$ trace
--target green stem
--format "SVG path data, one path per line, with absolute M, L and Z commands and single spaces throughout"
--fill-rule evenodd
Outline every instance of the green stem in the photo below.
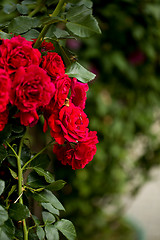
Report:
M 43 40 L 50 26 L 50 24 L 48 24 L 44 26 L 42 30 L 37 39 L 36 43 L 34 44 L 34 48 L 40 48 L 38 47 L 42 44 L 41 43 Z M 54 11 L 51 16 L 52 17 L 56 17 L 60 12 L 65 2 L 65 0 L 59 0 L 59 1 Z
M 23 200 L 22 196 L 23 190 L 23 178 L 21 164 L 21 155 L 23 143 L 24 138 L 23 136 L 20 142 L 19 150 L 18 155 L 11 145 L 7 142 L 6 143 L 11 149 L 13 152 L 17 160 L 18 174 L 18 189 L 19 203 L 22 204 L 23 204 Z M 28 240 L 28 232 L 25 219 L 23 219 L 22 222 L 23 226 L 23 230 L 24 240 Z
M 40 150 L 42 151 L 39 152 L 35 155 L 27 162 L 26 162 L 22 168 L 22 172 L 26 167 L 26 166 L 38 156 L 46 149 L 47 149 L 47 148 L 50 144 L 54 142 L 54 140 L 50 141 L 43 149 Z
M 28 16 L 31 17 L 33 17 L 36 13 L 40 12 L 39 11 L 44 5 L 46 1 L 47 0 L 43 0 L 39 3 L 38 3 L 37 7 L 31 12 L 30 12 Z
M 23 178 L 21 164 L 21 155 L 22 149 L 24 138 L 22 138 L 20 142 L 19 150 L 17 158 L 18 174 L 18 194 L 19 196 L 22 195 L 23 190 Z M 28 240 L 28 232 L 25 219 L 23 219 L 22 224 L 23 224 L 23 228 L 24 240 Z M 23 204 L 23 200 L 22 196 L 19 199 L 19 203 Z

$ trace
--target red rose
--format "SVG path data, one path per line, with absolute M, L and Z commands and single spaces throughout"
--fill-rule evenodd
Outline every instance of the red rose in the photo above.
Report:
M 71 97 L 70 99 L 74 105 L 79 107 L 83 109 L 85 108 L 85 103 L 87 98 L 86 97 L 86 93 L 88 90 L 88 85 L 89 84 L 85 83 L 78 82 L 76 78 L 73 78 L 71 88 Z
M 46 56 L 43 57 L 43 59 L 42 68 L 46 70 L 49 76 L 54 80 L 55 80 L 58 75 L 64 75 L 65 73 L 65 69 L 62 59 L 57 53 L 53 52 L 48 52 Z
M 8 109 L 6 110 L 5 111 L 0 113 L 0 131 L 2 131 L 7 123 L 8 121 L 8 117 L 9 113 Z
M 28 66 L 33 64 L 35 65 L 39 65 L 41 61 L 41 54 L 38 49 L 34 49 L 32 46 L 32 42 L 30 41 L 28 41 L 24 38 L 20 36 L 15 36 L 17 37 L 13 37 L 10 41 L 9 39 L 3 40 L 1 45 L 0 46 L 0 66 L 6 69 L 9 74 L 14 73 L 18 68 L 22 66 L 24 67 L 28 67 Z
M 67 98 L 71 84 L 71 79 L 67 76 L 69 75 L 64 74 L 66 75 L 60 76 L 58 76 L 56 80 L 55 82 L 54 80 L 56 90 L 55 93 L 55 97 L 54 95 L 55 101 L 59 105 L 57 106 L 62 107 L 64 103 L 66 98 Z
M 27 126 L 33 127 L 38 122 L 39 118 L 39 117 L 36 111 L 31 111 L 33 112 L 19 112 L 14 116 L 16 117 L 20 117 L 20 121 L 22 125 Z
M 43 69 L 35 65 L 32 65 L 27 68 L 20 67 L 16 74 L 14 79 L 13 81 L 11 93 L 11 103 L 17 106 L 17 107 L 20 111 L 25 112 L 35 111 L 38 107 L 43 107 L 49 103 L 54 94 L 55 89 L 54 85 L 51 81 L 50 77 L 47 74 Z
M 73 145 L 73 144 L 68 143 L 65 145 L 57 145 L 59 144 L 54 145 L 53 151 L 56 155 L 59 161 L 61 161 L 61 163 L 65 165 L 68 164 L 72 166 L 72 169 L 79 169 L 84 168 L 86 164 L 87 164 L 92 160 L 94 155 L 95 155 L 97 149 L 96 148 L 96 144 L 98 143 L 98 139 L 95 131 L 91 131 L 90 133 L 89 131 L 88 137 L 83 140 L 83 139 L 79 142 L 78 143 Z
M 10 79 L 6 71 L 2 69 L 0 69 L 0 112 L 2 112 L 6 110 L 6 107 L 9 102 L 9 97 L 10 93 L 11 83 Z
M 46 42 L 45 40 L 41 43 L 40 48 L 40 50 L 41 52 L 52 51 L 55 49 L 54 45 L 50 42 Z M 34 46 L 35 42 L 36 44 L 37 39 L 33 39 L 32 45 Z
M 76 142 L 80 140 L 81 139 L 85 139 L 88 134 L 88 128 L 89 121 L 86 114 L 85 114 L 81 108 L 75 106 L 71 102 L 69 106 L 64 106 L 59 110 L 55 110 L 48 120 L 48 123 L 51 129 L 51 136 L 54 137 L 57 142 L 57 143 L 62 144 L 67 140 L 70 142 Z

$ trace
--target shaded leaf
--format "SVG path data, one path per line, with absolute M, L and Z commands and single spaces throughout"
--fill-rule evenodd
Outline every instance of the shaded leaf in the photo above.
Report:
M 5 181 L 4 181 L 0 179 L 0 196 L 3 192 L 5 187 Z
M 6 139 L 7 141 L 7 138 L 9 138 L 11 134 L 12 129 L 12 125 L 11 124 L 7 124 L 7 126 L 6 124 L 3 130 L 4 131 L 0 131 L 0 144 L 3 144 Z
M 11 4 L 5 4 L 3 10 L 6 14 L 9 14 L 15 11 L 16 9 L 16 5 L 13 3 L 9 3 Z
M 41 204 L 43 207 L 44 208 L 50 212 L 54 214 L 59 215 L 59 210 L 55 208 L 49 203 L 41 203 Z
M 52 239 L 56 240 L 59 240 L 59 234 L 57 230 L 54 226 L 55 225 L 47 225 L 46 224 L 45 229 L 47 240 L 54 240 Z
M 51 183 L 55 181 L 55 180 L 52 174 L 49 172 L 39 167 L 33 167 L 33 168 L 37 173 L 39 175 L 44 177 L 46 181 L 46 182 Z
M 67 75 L 68 73 L 69 77 L 74 77 L 78 79 L 80 81 L 84 83 L 86 83 L 92 80 L 97 76 L 91 72 L 90 72 L 77 62 L 72 63 L 68 68 L 67 66 L 66 73 Z
M 37 235 L 39 239 L 40 240 L 44 240 L 45 234 L 45 233 L 42 227 L 38 226 L 37 227 Z
M 46 185 L 46 183 L 43 177 L 41 177 L 35 172 L 31 172 L 28 176 L 27 180 L 27 184 L 31 187 L 34 188 L 45 187 Z
M 65 186 L 66 182 L 63 180 L 58 180 L 54 182 L 47 186 L 46 185 L 46 189 L 53 191 L 57 191 L 61 189 Z
M 31 215 L 33 220 L 35 224 L 35 225 L 39 225 L 40 223 L 40 221 L 37 216 Z
M 8 218 L 8 213 L 0 204 L 0 226 L 4 224 L 4 223 Z
M 10 34 L 0 31 L 0 38 L 5 39 L 11 39 L 13 35 L 11 34 Z
M 66 219 L 61 219 L 60 221 L 56 222 L 54 226 L 69 240 L 75 240 L 76 238 L 76 233 L 75 228 L 71 221 L 70 221 Z
M 43 211 L 42 214 L 43 221 L 45 225 L 48 224 L 53 224 L 51 223 L 55 222 L 55 218 L 54 215 L 46 211 Z
M 45 169 L 48 165 L 50 161 L 50 160 L 47 154 L 42 154 L 38 155 L 31 163 L 30 166 L 33 167 L 39 167 Z
M 6 149 L 4 145 L 1 145 L 0 148 L 0 162 L 1 162 L 7 157 L 7 153 Z
M 24 205 L 19 203 L 14 203 L 16 204 L 12 204 L 9 209 L 9 216 L 13 219 L 17 221 L 20 221 L 28 217 L 29 217 L 29 211 L 28 207 Z
M 32 196 L 36 201 L 44 203 L 49 203 L 59 210 L 65 210 L 63 206 L 51 191 L 47 190 L 45 190 L 39 193 L 32 193 Z

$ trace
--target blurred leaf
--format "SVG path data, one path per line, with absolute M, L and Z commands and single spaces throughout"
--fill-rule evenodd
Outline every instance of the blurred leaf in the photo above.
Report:
M 50 212 L 43 211 L 42 214 L 43 221 L 45 225 L 49 224 L 53 224 L 51 223 L 55 222 L 55 218 L 53 214 L 49 213 Z
M 15 204 L 10 205 L 9 212 L 9 216 L 13 219 L 17 221 L 20 221 L 30 216 L 28 207 L 22 204 L 18 203 L 13 203 Z
M 13 35 L 11 34 L 10 34 L 0 31 L 0 38 L 5 39 L 11 39 Z
M 0 226 L 0 239 L 5 240 L 9 240 L 14 239 L 15 233 L 15 228 L 13 223 L 11 219 L 9 219 L 3 224 L 5 225 Z
M 46 224 L 45 229 L 47 240 L 54 240 L 52 239 L 56 240 L 59 240 L 59 235 L 57 229 L 53 226 L 55 225 L 47 225 Z
M 43 207 L 44 208 L 53 214 L 59 215 L 59 210 L 55 208 L 49 203 L 41 203 L 41 204 Z
M 0 179 L 0 196 L 3 192 L 5 187 L 5 182 L 4 181 Z
M 80 81 L 84 83 L 86 83 L 92 80 L 97 76 L 91 72 L 90 72 L 77 62 L 72 63 L 68 68 L 67 66 L 66 73 L 67 75 L 68 73 L 69 77 L 74 77 L 78 79 Z
M 57 191 L 61 189 L 65 186 L 66 182 L 63 180 L 58 180 L 56 181 L 51 183 L 50 185 L 46 186 L 46 189 L 53 191 Z
M 39 239 L 40 240 L 44 240 L 45 234 L 45 233 L 42 227 L 38 226 L 37 227 L 37 235 Z
M 71 221 L 70 221 L 66 219 L 61 219 L 60 221 L 56 222 L 54 226 L 69 240 L 75 240 L 76 238 L 76 232 L 74 226 Z
M 8 3 L 4 5 L 3 11 L 7 14 L 9 14 L 15 11 L 16 9 L 16 4 L 12 3 L 8 4 Z
M 48 190 L 45 190 L 39 193 L 32 193 L 33 198 L 37 201 L 43 203 L 50 203 L 54 207 L 59 210 L 65 210 L 61 203 L 59 201 L 52 192 Z
M 11 21 L 11 22 L 8 27 L 9 31 L 9 32 L 14 33 L 21 34 L 26 32 L 32 28 L 34 28 L 38 27 L 41 23 L 39 19 L 35 17 L 32 18 L 27 16 L 20 16 L 15 18 Z
M 46 185 L 46 183 L 43 177 L 41 177 L 35 172 L 31 172 L 28 176 L 27 180 L 27 184 L 31 187 L 34 188 L 45 187 Z
M 8 213 L 0 204 L 0 225 L 1 227 L 8 218 Z
M 16 6 L 19 13 L 22 14 L 28 14 L 28 9 L 26 5 L 22 4 L 17 4 Z

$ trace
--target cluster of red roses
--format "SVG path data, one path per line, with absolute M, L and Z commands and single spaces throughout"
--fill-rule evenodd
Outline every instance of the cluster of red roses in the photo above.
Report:
M 38 112 L 39 113 L 43 114 L 45 119 L 44 128 L 46 132 L 48 125 L 51 130 L 51 136 L 55 139 L 56 143 L 53 150 L 57 157 L 62 163 L 71 165 L 73 169 L 83 168 L 93 157 L 96 152 L 96 144 L 98 141 L 95 131 L 89 131 L 88 126 L 89 122 L 87 117 L 83 110 L 85 106 L 86 97 L 86 93 L 88 89 L 88 85 L 77 81 L 75 78 L 71 79 L 65 72 L 65 66 L 60 56 L 55 52 L 53 52 L 54 48 L 52 43 L 43 42 L 40 47 L 40 50 L 33 48 L 34 41 L 28 41 L 24 38 L 20 36 L 16 36 L 11 39 L 2 40 L 0 47 L 0 132 L 8 122 L 9 106 L 17 106 L 17 113 L 13 116 L 20 119 L 21 125 L 30 126 L 34 126 L 37 122 L 39 118 Z M 69 93 L 70 90 L 70 99 L 67 98 Z

